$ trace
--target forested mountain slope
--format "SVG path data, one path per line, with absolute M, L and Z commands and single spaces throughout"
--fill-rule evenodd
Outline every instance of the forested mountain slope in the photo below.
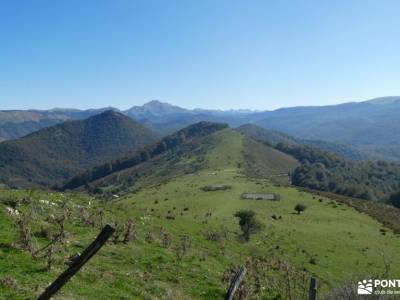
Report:
M 69 178 L 85 169 L 122 155 L 147 145 L 156 141 L 158 136 L 142 125 L 119 113 L 111 111 L 107 111 L 84 120 L 71 121 L 45 128 L 19 139 L 0 143 L 0 180 L 11 186 L 52 185 L 58 182 Z
M 331 192 L 352 197 L 384 202 L 388 200 L 392 194 L 400 190 L 400 163 L 377 160 L 369 160 L 357 161 L 346 159 L 345 156 L 353 158 L 361 155 L 361 154 L 346 147 L 340 148 L 336 144 L 327 142 L 327 145 L 317 141 L 306 141 L 288 136 L 275 131 L 268 130 L 252 125 L 244 125 L 237 130 L 252 138 L 272 146 L 278 150 L 288 154 L 297 159 L 302 164 L 292 172 L 292 183 L 296 185 L 318 190 Z M 324 148 L 333 151 L 325 151 Z M 342 154 L 342 156 L 331 152 Z
M 349 161 L 337 155 L 308 146 L 303 146 L 289 145 L 281 143 L 277 145 L 277 149 L 293 156 L 301 162 L 301 166 L 296 169 L 292 175 L 292 183 L 296 185 L 302 186 L 318 190 L 327 191 L 348 196 L 370 200 L 384 202 L 389 200 L 390 196 L 400 190 L 400 163 L 381 161 Z

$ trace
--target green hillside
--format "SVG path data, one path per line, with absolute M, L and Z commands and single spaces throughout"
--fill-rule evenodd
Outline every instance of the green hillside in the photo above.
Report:
M 158 138 L 155 134 L 143 126 L 123 115 L 112 111 L 108 111 L 81 121 L 70 121 L 43 129 L 19 139 L 0 143 L 0 181 L 11 186 L 22 187 L 42 185 L 49 186 L 69 178 L 86 169 L 125 154 L 154 142 Z
M 117 173 L 124 171 L 124 174 L 129 173 L 129 176 L 122 176 L 125 181 L 125 186 L 130 185 L 136 181 L 138 172 L 125 172 L 129 169 L 134 169 L 138 168 L 151 171 L 146 173 L 150 174 L 154 172 L 159 173 L 160 169 L 152 167 L 156 164 L 161 166 L 165 173 L 172 174 L 170 167 L 180 172 L 186 168 L 178 163 L 182 155 L 194 157 L 198 162 L 201 158 L 201 153 L 198 151 L 191 153 L 199 144 L 206 137 L 212 133 L 227 128 L 227 124 L 204 122 L 200 122 L 195 124 L 188 126 L 172 134 L 165 137 L 158 142 L 124 156 L 94 167 L 70 179 L 64 184 L 63 189 L 74 189 L 83 186 L 88 187 L 93 186 L 93 182 L 103 178 L 112 176 Z M 167 156 L 167 161 L 158 162 L 160 158 Z M 207 145 L 207 141 L 203 141 L 202 147 Z M 121 177 L 118 174 L 117 178 Z
M 0 190 L 0 299 L 34 299 L 65 267 L 64 261 L 74 253 L 81 252 L 96 236 L 102 223 L 113 222 L 117 224 L 117 234 L 62 290 L 54 299 L 221 299 L 226 291 L 231 273 L 240 265 L 247 265 L 248 271 L 242 292 L 249 299 L 305 299 L 310 276 L 318 277 L 321 299 L 338 286 L 355 285 L 355 280 L 380 276 L 391 278 L 400 272 L 400 238 L 369 216 L 339 202 L 271 181 L 273 176 L 297 165 L 295 160 L 266 146 L 250 141 L 238 132 L 226 129 L 204 137 L 185 152 L 183 147 L 179 155 L 163 154 L 151 163 L 147 161 L 148 173 L 141 168 L 134 184 L 137 188 L 129 190 L 110 201 L 97 199 L 80 192 L 60 193 L 42 191 Z M 251 236 L 250 242 L 244 244 L 240 239 L 240 228 L 234 214 L 241 209 L 254 210 L 258 221 L 264 226 L 261 231 Z M 30 255 L 26 245 L 45 246 L 60 230 L 60 222 L 64 218 L 65 238 L 55 244 L 49 271 L 47 251 L 40 252 L 34 260 Z M 280 201 L 246 200 L 240 199 L 243 192 L 252 193 L 273 193 L 280 196 Z M 133 221 L 134 240 L 123 243 L 129 218 Z M 254 165 L 247 162 L 257 162 L 263 160 L 263 173 L 253 174 L 248 173 Z M 225 185 L 227 189 L 215 191 L 204 191 L 204 186 Z M 308 207 L 302 215 L 295 212 L 294 208 L 300 202 Z M 6 208 L 14 206 L 20 213 L 20 217 L 8 215 Z M 111 176 L 103 179 L 102 185 L 113 185 Z M 171 168 L 175 165 L 179 166 L 176 170 L 186 168 L 183 174 Z M 18 218 L 24 220 L 22 228 L 17 223 Z M 175 176 L 168 176 L 168 168 Z M 126 170 L 116 176 L 123 177 Z
M 89 192 L 109 198 L 113 195 L 122 193 L 133 192 L 143 187 L 158 184 L 173 178 L 211 168 L 219 165 L 229 173 L 229 166 L 232 172 L 238 167 L 246 176 L 268 178 L 276 182 L 288 184 L 289 174 L 298 166 L 298 162 L 292 157 L 254 140 L 245 137 L 230 129 L 222 130 L 220 134 L 207 135 L 199 138 L 200 133 L 205 124 L 215 127 L 214 123 L 198 123 L 190 126 L 185 129 L 196 128 L 193 132 L 198 132 L 195 139 L 187 138 L 181 143 L 147 161 L 125 168 L 120 171 L 115 166 L 108 169 L 115 170 L 108 175 L 94 180 L 86 180 L 88 172 L 71 181 L 86 182 L 85 187 Z M 216 161 L 208 162 L 205 156 L 222 143 L 226 145 L 225 154 L 215 156 Z M 225 127 L 216 127 L 219 131 Z M 137 156 L 141 156 L 142 149 Z M 119 165 L 114 162 L 110 165 Z M 94 172 L 89 169 L 89 174 Z M 181 136 L 181 132 L 175 135 Z

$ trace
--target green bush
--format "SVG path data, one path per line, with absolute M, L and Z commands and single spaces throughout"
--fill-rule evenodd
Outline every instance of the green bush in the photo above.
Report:
M 256 213 L 254 211 L 250 210 L 241 210 L 237 212 L 233 215 L 239 219 L 239 225 L 242 231 L 242 237 L 245 242 L 248 242 L 250 239 L 250 235 L 258 232 L 262 230 L 264 226 L 255 217 Z

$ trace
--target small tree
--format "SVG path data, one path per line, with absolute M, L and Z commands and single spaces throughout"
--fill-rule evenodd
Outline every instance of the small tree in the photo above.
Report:
M 236 212 L 234 216 L 238 218 L 239 218 L 239 225 L 242 231 L 242 236 L 244 240 L 244 241 L 248 242 L 250 239 L 250 235 L 262 230 L 263 226 L 255 217 L 256 213 L 254 211 L 250 210 L 241 210 L 237 212 Z
M 28 250 L 35 259 L 37 248 L 37 247 L 33 240 L 30 228 L 28 225 L 28 216 L 22 213 L 21 214 L 17 219 L 16 221 L 19 231 L 19 241 L 21 244 L 24 250 Z
M 51 244 L 47 250 L 46 257 L 47 255 L 47 271 L 49 271 L 51 270 L 53 265 L 55 261 L 54 256 L 55 249 L 54 248 L 54 244 Z
M 174 247 L 175 252 L 176 256 L 178 262 L 180 262 L 187 253 L 191 243 L 190 238 L 188 235 L 181 235 L 180 239 L 180 243 Z
M 294 207 L 294 209 L 298 214 L 300 214 L 305 211 L 305 209 L 308 207 L 305 205 L 300 203 L 298 204 Z
M 163 232 L 162 235 L 162 244 L 164 248 L 169 248 L 171 246 L 172 242 L 172 238 L 170 234 L 166 232 Z
M 135 225 L 132 219 L 129 219 L 127 224 L 127 228 L 125 234 L 124 233 L 124 238 L 123 242 L 126 244 L 134 240 L 136 240 L 136 230 Z

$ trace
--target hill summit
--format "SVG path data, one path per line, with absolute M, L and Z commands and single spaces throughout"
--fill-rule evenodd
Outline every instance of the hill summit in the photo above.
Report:
M 95 165 L 135 150 L 154 142 L 157 137 L 154 133 L 142 125 L 115 111 L 107 111 L 84 120 L 70 121 L 40 130 L 17 140 L 7 141 L 0 144 L 0 181 L 11 186 L 51 185 L 61 180 L 68 179 L 80 171 Z

